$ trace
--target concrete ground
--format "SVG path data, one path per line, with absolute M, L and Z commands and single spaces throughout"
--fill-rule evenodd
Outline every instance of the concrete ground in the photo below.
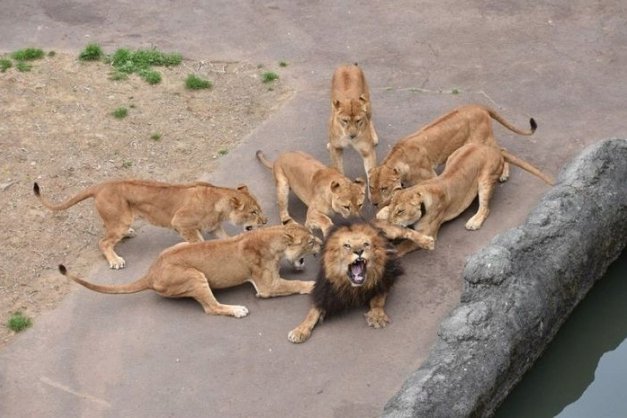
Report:
M 273 223 L 278 221 L 271 175 L 256 162 L 253 151 L 260 148 L 272 157 L 283 151 L 300 149 L 328 162 L 325 146 L 331 72 L 340 63 L 359 62 L 371 83 L 375 122 L 381 139 L 378 155 L 381 160 L 393 142 L 456 106 L 474 101 L 492 106 L 518 126 L 525 127 L 531 115 L 540 125 L 533 138 L 516 137 L 495 123 L 495 133 L 503 146 L 555 176 L 565 162 L 591 142 L 625 135 L 627 84 L 627 29 L 623 1 L 561 0 L 543 4 L 513 1 L 425 2 L 243 1 L 93 1 L 27 0 L 4 5 L 0 18 L 0 50 L 13 50 L 30 44 L 49 49 L 78 51 L 92 40 L 106 47 L 155 45 L 164 50 L 178 50 L 189 56 L 268 63 L 284 60 L 291 64 L 281 72 L 282 79 L 297 90 L 292 99 L 223 160 L 218 172 L 198 176 L 226 186 L 245 181 L 254 190 Z M 194 300 L 166 300 L 150 292 L 124 296 L 104 296 L 80 288 L 0 354 L 0 416 L 90 416 L 359 417 L 376 416 L 406 378 L 427 356 L 441 319 L 457 304 L 462 284 L 460 276 L 465 257 L 482 247 L 496 234 L 520 223 L 547 187 L 541 181 L 515 168 L 510 181 L 500 186 L 494 196 L 491 215 L 480 232 L 467 232 L 463 226 L 471 211 L 442 228 L 436 251 L 411 253 L 404 261 L 407 273 L 394 288 L 386 306 L 393 323 L 383 331 L 368 328 L 359 310 L 320 325 L 305 345 L 289 344 L 286 333 L 303 319 L 310 302 L 306 295 L 258 301 L 249 285 L 216 294 L 221 302 L 246 305 L 251 313 L 246 319 L 207 317 Z M 124 282 L 140 276 L 160 250 L 179 241 L 174 233 L 146 226 L 138 237 L 119 246 L 129 265 L 124 272 L 110 272 L 103 263 L 94 268 L 92 279 L 102 282 Z M 311 278 L 316 274 L 315 259 L 309 259 L 305 274 L 285 273 L 294 278 Z M 350 175 L 360 174 L 360 162 L 354 153 L 347 153 Z M 304 211 L 294 202 L 298 220 Z

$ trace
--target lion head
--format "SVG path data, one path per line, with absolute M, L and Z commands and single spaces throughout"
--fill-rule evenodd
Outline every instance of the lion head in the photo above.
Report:
M 287 243 L 287 247 L 285 251 L 285 258 L 290 262 L 291 262 L 296 270 L 304 270 L 304 256 L 308 254 L 317 254 L 321 251 L 322 241 L 317 237 L 307 228 L 294 222 L 292 222 L 283 226 L 284 230 L 284 235 Z
M 236 194 L 230 198 L 230 204 L 231 210 L 229 214 L 229 221 L 235 225 L 241 225 L 245 231 L 249 231 L 267 223 L 268 219 L 264 216 L 260 206 L 256 199 L 249 191 L 247 185 L 239 185 L 236 190 Z
M 334 212 L 340 215 L 345 219 L 354 216 L 360 216 L 361 211 L 365 200 L 366 185 L 364 179 L 358 178 L 351 182 L 349 179 L 341 179 L 333 180 L 330 185 L 331 197 L 331 205 Z
M 409 226 L 414 224 L 419 221 L 424 214 L 425 210 L 424 201 L 422 193 L 414 188 L 408 188 L 396 192 L 391 199 L 390 203 L 377 214 L 377 219 L 384 219 L 393 224 L 405 226 Z
M 326 277 L 336 287 L 364 287 L 368 288 L 376 286 L 383 276 L 384 268 L 390 256 L 387 239 L 380 234 L 378 230 L 369 224 L 360 222 L 337 227 L 330 234 L 325 242 L 322 260 Z
M 394 193 L 402 188 L 401 176 L 399 170 L 396 168 L 385 165 L 381 165 L 371 169 L 369 173 L 369 190 L 371 203 L 376 207 L 382 207 L 388 205 Z
M 332 102 L 333 110 L 332 122 L 338 130 L 342 139 L 353 139 L 359 137 L 368 132 L 369 118 L 368 111 L 369 101 L 363 93 L 358 99 L 349 99 L 341 100 L 337 99 Z

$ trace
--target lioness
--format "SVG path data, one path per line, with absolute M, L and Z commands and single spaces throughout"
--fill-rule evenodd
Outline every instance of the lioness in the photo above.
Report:
M 226 219 L 235 225 L 241 225 L 246 230 L 250 230 L 268 222 L 257 201 L 244 184 L 235 189 L 219 187 L 203 182 L 187 184 L 173 184 L 140 180 L 120 180 L 100 183 L 92 186 L 59 204 L 52 203 L 42 196 L 38 184 L 34 183 L 34 193 L 45 206 L 54 211 L 64 210 L 90 197 L 94 197 L 96 209 L 104 223 L 105 233 L 99 244 L 101 250 L 112 269 L 123 269 L 126 261 L 114 252 L 114 246 L 123 238 L 135 235 L 131 225 L 135 216 L 144 218 L 153 225 L 175 229 L 188 242 L 203 241 L 202 229 L 212 232 L 219 238 L 228 237 L 221 224 Z
M 331 94 L 331 112 L 329 126 L 329 141 L 327 145 L 332 162 L 332 166 L 343 174 L 343 150 L 349 146 L 353 147 L 362 157 L 366 174 L 376 166 L 376 156 L 375 147 L 378 143 L 378 138 L 373 123 L 369 89 L 363 71 L 355 64 L 338 67 L 333 75 Z
M 365 314 L 368 325 L 375 328 L 385 327 L 390 321 L 384 310 L 384 305 L 389 291 L 398 276 L 403 275 L 403 270 L 392 246 L 389 240 L 379 229 L 368 223 L 358 222 L 334 227 L 328 235 L 322 250 L 321 267 L 312 293 L 313 305 L 302 323 L 288 333 L 288 340 L 294 343 L 301 343 L 309 339 L 315 325 L 325 317 L 353 307 L 369 304 L 370 310 Z
M 221 304 L 215 298 L 211 290 L 232 287 L 247 282 L 253 283 L 258 297 L 265 298 L 299 293 L 304 294 L 310 293 L 315 281 L 287 280 L 279 276 L 279 263 L 282 257 L 294 262 L 307 254 L 314 254 L 320 251 L 321 241 L 306 228 L 297 224 L 261 228 L 229 238 L 195 243 L 180 243 L 163 251 L 153 263 L 146 274 L 132 283 L 121 285 L 103 285 L 95 284 L 68 272 L 64 265 L 59 265 L 60 272 L 80 284 L 94 291 L 111 294 L 128 294 L 150 289 L 165 297 L 192 297 L 200 303 L 207 314 L 243 317 L 248 314 L 247 308 L 243 306 Z
M 506 120 L 493 110 L 481 105 L 467 105 L 458 108 L 448 113 L 416 132 L 398 141 L 380 165 L 370 171 L 369 176 L 369 189 L 370 199 L 374 206 L 382 207 L 388 205 L 392 195 L 396 191 L 413 185 L 436 176 L 435 167 L 445 162 L 452 153 L 466 143 L 475 143 L 498 146 L 494 137 L 491 120 L 494 119 L 508 129 L 520 135 L 532 135 L 537 127 L 535 120 L 530 118 L 530 131 L 522 131 L 509 124 Z M 504 164 L 498 180 L 506 181 L 509 176 L 509 164 Z
M 471 143 L 463 146 L 454 152 L 447 161 L 444 171 L 438 176 L 414 186 L 396 192 L 392 197 L 390 204 L 377 213 L 377 219 L 386 219 L 391 223 L 406 226 L 414 226 L 414 229 L 436 239 L 441 224 L 458 216 L 470 205 L 478 194 L 479 200 L 479 210 L 466 222 L 466 230 L 479 230 L 489 213 L 489 202 L 506 161 L 519 167 L 542 179 L 549 185 L 553 185 L 553 179 L 532 165 L 502 149 L 501 150 L 489 145 Z M 409 241 L 401 244 L 399 254 L 405 254 L 418 246 Z
M 308 208 L 305 225 L 313 230 L 317 229 L 321 230 L 324 236 L 332 225 L 331 217 L 335 212 L 345 218 L 352 216 L 359 216 L 365 199 L 366 184 L 361 177 L 351 181 L 334 168 L 329 168 L 306 153 L 297 151 L 283 153 L 272 163 L 265 156 L 262 151 L 258 149 L 256 156 L 262 164 L 273 171 L 276 187 L 280 219 L 283 224 L 294 221 L 288 213 L 288 196 L 290 188 Z

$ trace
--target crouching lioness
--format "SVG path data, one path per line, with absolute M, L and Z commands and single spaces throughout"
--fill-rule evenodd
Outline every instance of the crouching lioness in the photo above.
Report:
M 64 265 L 59 265 L 60 272 L 80 284 L 94 291 L 111 294 L 128 294 L 150 289 L 165 297 L 192 297 L 200 303 L 207 314 L 241 317 L 248 315 L 247 307 L 242 306 L 220 304 L 214 296 L 211 290 L 232 287 L 248 282 L 252 283 L 257 292 L 257 296 L 263 298 L 301 293 L 306 294 L 310 293 L 314 285 L 314 281 L 286 280 L 279 276 L 279 261 L 284 258 L 294 263 L 306 255 L 318 253 L 321 247 L 321 241 L 306 228 L 297 224 L 290 225 L 266 227 L 225 239 L 193 243 L 181 243 L 163 251 L 152 265 L 144 276 L 133 282 L 125 285 L 101 285 L 93 283 L 68 272 Z
M 125 260 L 114 252 L 114 247 L 122 238 L 133 236 L 134 232 L 131 227 L 134 217 L 138 216 L 157 226 L 173 228 L 187 241 L 192 242 L 203 241 L 202 230 L 213 233 L 220 238 L 228 237 L 222 226 L 222 222 L 229 220 L 232 224 L 241 226 L 246 230 L 251 230 L 268 222 L 256 199 L 244 184 L 234 189 L 214 186 L 208 183 L 174 184 L 150 181 L 134 180 L 120 180 L 100 183 L 92 186 L 61 203 L 54 204 L 42 196 L 38 184 L 34 183 L 34 192 L 44 206 L 54 211 L 64 210 L 90 197 L 94 198 L 96 210 L 102 219 L 106 234 L 100 241 L 99 245 L 111 268 L 120 269 L 125 266 Z
M 386 220 L 393 224 L 409 227 L 413 226 L 415 230 L 436 239 L 441 224 L 457 217 L 479 196 L 479 210 L 466 222 L 466 230 L 478 230 L 489 214 L 489 203 L 506 161 L 525 170 L 552 185 L 554 180 L 529 163 L 501 149 L 491 146 L 471 143 L 463 146 L 453 153 L 446 162 L 445 170 L 438 176 L 417 185 L 397 191 L 392 197 L 390 204 L 377 213 L 377 218 Z M 416 244 L 410 241 L 400 243 L 399 254 L 404 254 L 416 248 Z
M 275 180 L 280 219 L 283 224 L 294 222 L 288 211 L 288 198 L 290 188 L 308 208 L 305 225 L 312 230 L 320 229 L 325 237 L 329 229 L 333 224 L 330 217 L 337 213 L 344 218 L 355 217 L 360 215 L 365 198 L 366 188 L 364 180 L 359 178 L 352 181 L 333 168 L 328 167 L 304 152 L 297 151 L 282 153 L 273 164 L 264 156 L 263 152 L 259 150 L 256 155 L 260 162 L 268 168 L 272 169 Z

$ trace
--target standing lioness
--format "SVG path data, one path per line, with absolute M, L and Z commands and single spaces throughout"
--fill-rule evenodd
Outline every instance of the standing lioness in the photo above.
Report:
M 218 302 L 212 293 L 212 289 L 222 289 L 250 282 L 255 288 L 258 297 L 265 298 L 299 293 L 306 294 L 310 293 L 314 285 L 314 281 L 286 280 L 279 276 L 279 264 L 282 258 L 295 262 L 307 254 L 317 254 L 320 250 L 322 242 L 303 226 L 295 224 L 285 226 L 275 226 L 262 228 L 230 238 L 196 243 L 180 243 L 163 251 L 151 266 L 146 274 L 132 283 L 119 285 L 101 285 L 89 282 L 68 272 L 64 265 L 59 266 L 60 272 L 80 284 L 94 291 L 111 294 L 128 294 L 150 289 L 165 297 L 192 297 L 200 303 L 207 314 L 241 317 L 248 315 L 246 306 L 224 305 Z
M 338 67 L 334 73 L 332 80 L 331 103 L 331 113 L 329 127 L 329 141 L 327 145 L 333 166 L 343 173 L 343 150 L 350 145 L 362 156 L 366 174 L 376 166 L 376 156 L 375 147 L 378 143 L 378 138 L 373 123 L 369 89 L 363 71 L 355 64 Z
M 266 159 L 262 151 L 258 150 L 256 155 L 260 162 L 268 168 L 272 169 L 275 179 L 280 219 L 282 223 L 286 224 L 293 221 L 288 211 L 288 198 L 290 188 L 308 208 L 305 225 L 311 229 L 320 229 L 324 236 L 333 224 L 330 218 L 335 212 L 345 218 L 353 216 L 359 216 L 365 199 L 366 184 L 361 178 L 351 181 L 334 168 L 329 168 L 306 153 L 298 151 L 282 153 L 273 163 Z
M 171 184 L 151 181 L 135 180 L 120 180 L 100 183 L 92 186 L 59 204 L 52 203 L 42 196 L 38 184 L 34 183 L 33 192 L 45 206 L 54 211 L 64 210 L 92 196 L 95 201 L 95 206 L 104 223 L 105 233 L 99 244 L 101 250 L 112 269 L 122 269 L 125 265 L 125 260 L 114 252 L 114 247 L 122 238 L 135 235 L 131 225 L 135 216 L 142 217 L 153 225 L 175 229 L 188 242 L 203 241 L 202 230 L 206 230 L 221 238 L 228 237 L 221 224 L 227 220 L 236 225 L 241 225 L 246 231 L 267 223 L 267 219 L 263 214 L 258 202 L 244 184 L 235 189 L 219 187 L 203 182 L 187 184 Z
M 436 176 L 435 168 L 440 164 L 444 163 L 453 152 L 465 144 L 472 143 L 484 144 L 498 147 L 492 128 L 492 118 L 511 131 L 521 135 L 531 135 L 535 132 L 537 125 L 533 118 L 530 119 L 530 131 L 519 130 L 490 108 L 480 105 L 466 105 L 453 110 L 416 132 L 398 141 L 381 164 L 372 170 L 369 174 L 370 199 L 374 206 L 384 207 L 388 204 L 394 192 L 403 188 L 411 186 Z M 509 176 L 509 168 L 506 162 L 499 176 L 499 181 L 505 181 Z

